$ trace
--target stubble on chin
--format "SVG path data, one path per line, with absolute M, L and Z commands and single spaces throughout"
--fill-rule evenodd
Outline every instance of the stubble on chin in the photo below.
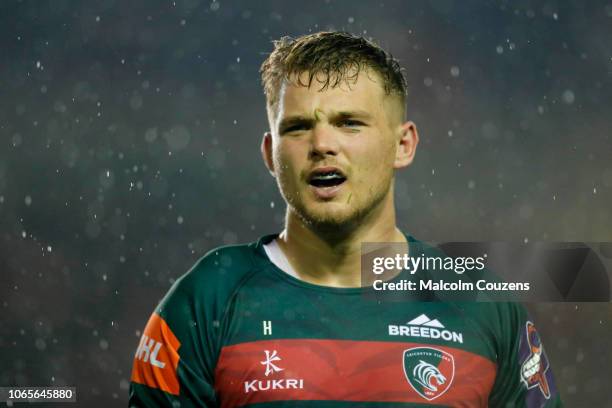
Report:
M 295 212 L 305 225 L 310 229 L 324 235 L 335 235 L 347 233 L 353 230 L 363 223 L 365 219 L 383 200 L 388 190 L 378 192 L 378 194 L 369 197 L 365 203 L 359 203 L 356 199 L 351 203 L 347 203 L 343 205 L 344 208 L 331 209 L 320 208 L 326 205 L 323 203 L 319 203 L 319 208 L 313 209 L 307 208 L 306 204 L 298 200 L 288 200 L 290 210 Z

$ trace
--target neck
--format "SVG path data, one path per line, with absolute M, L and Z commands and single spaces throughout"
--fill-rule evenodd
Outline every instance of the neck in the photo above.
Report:
M 385 199 L 355 226 L 340 226 L 332 231 L 328 230 L 322 231 L 310 224 L 306 224 L 289 206 L 287 210 L 285 230 L 279 236 L 278 243 L 300 279 L 319 285 L 339 287 L 361 287 L 361 243 L 366 242 L 396 242 L 405 243 L 406 239 L 402 233 L 396 226 L 395 211 L 391 194 Z

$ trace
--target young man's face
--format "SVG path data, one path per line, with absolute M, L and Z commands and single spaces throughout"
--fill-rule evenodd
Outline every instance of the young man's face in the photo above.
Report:
M 267 134 L 262 145 L 265 162 L 277 179 L 280 191 L 292 210 L 304 220 L 315 225 L 340 226 L 353 222 L 358 222 L 377 208 L 392 208 L 392 184 L 394 169 L 408 165 L 411 161 L 418 138 L 414 126 L 410 121 L 402 125 L 402 106 L 394 96 L 386 95 L 378 75 L 363 70 L 354 84 L 343 83 L 339 86 L 320 91 L 320 84 L 315 80 L 310 88 L 286 82 L 280 91 L 278 110 L 271 118 L 272 135 Z M 303 82 L 307 82 L 307 73 L 303 73 Z

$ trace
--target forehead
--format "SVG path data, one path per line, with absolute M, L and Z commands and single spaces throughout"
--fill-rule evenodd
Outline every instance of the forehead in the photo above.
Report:
M 322 88 L 328 78 L 321 75 L 315 75 L 309 87 L 300 84 L 308 84 L 309 72 L 304 72 L 298 75 L 294 75 L 282 84 L 279 95 L 278 118 L 293 114 L 307 115 L 312 114 L 316 108 L 324 112 L 360 110 L 368 112 L 373 115 L 383 114 L 383 103 L 386 96 L 381 78 L 375 73 L 364 69 L 355 76 L 349 72 L 348 78 L 342 80 L 334 86 L 335 78 L 330 78 L 328 87 Z

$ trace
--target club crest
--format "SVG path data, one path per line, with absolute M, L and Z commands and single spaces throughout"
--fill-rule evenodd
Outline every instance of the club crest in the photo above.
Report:
M 445 351 L 430 347 L 415 347 L 404 351 L 403 360 L 404 373 L 408 382 L 418 394 L 429 401 L 438 398 L 450 388 L 454 377 L 455 369 L 453 356 Z

